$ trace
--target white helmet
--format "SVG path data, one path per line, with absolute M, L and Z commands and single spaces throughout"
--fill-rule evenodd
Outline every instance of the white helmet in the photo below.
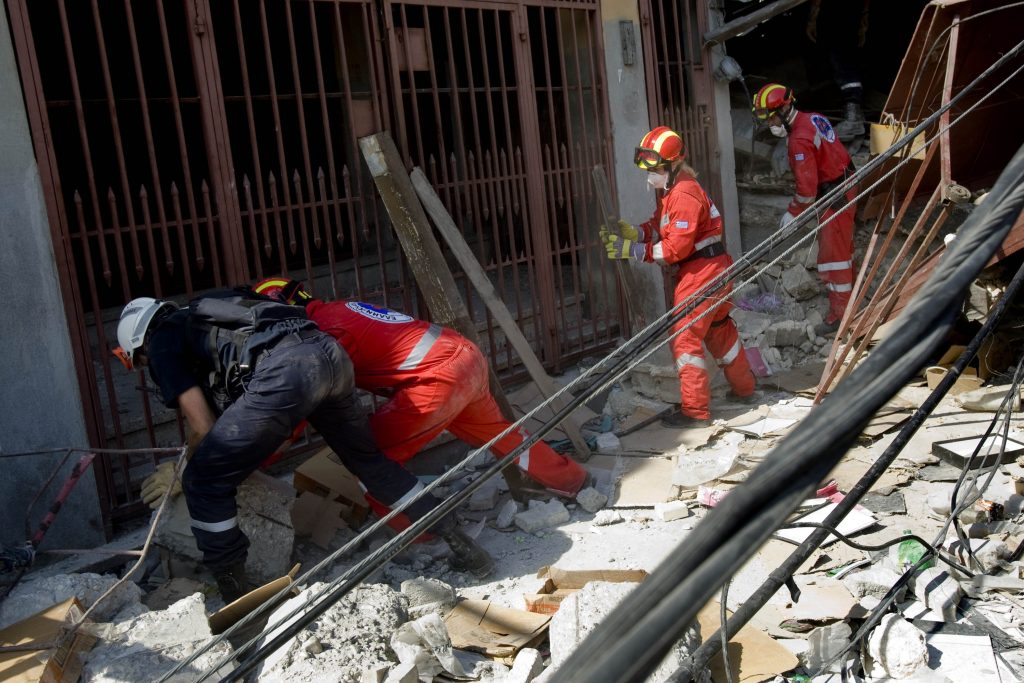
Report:
M 117 330 L 117 336 L 120 346 L 112 351 L 130 371 L 133 367 L 132 359 L 136 351 L 143 345 L 148 327 L 158 313 L 166 309 L 177 310 L 177 305 L 172 302 L 154 299 L 149 297 L 142 297 L 132 300 L 124 309 L 120 317 Z

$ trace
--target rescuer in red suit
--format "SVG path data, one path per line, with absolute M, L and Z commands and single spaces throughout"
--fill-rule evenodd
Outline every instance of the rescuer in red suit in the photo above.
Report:
M 794 105 L 795 99 L 790 89 L 776 82 L 763 86 L 754 97 L 753 113 L 768 125 L 774 136 L 787 138 L 789 163 L 794 175 L 796 187 L 795 195 L 780 221 L 781 230 L 818 199 L 840 184 L 854 172 L 850 156 L 827 118 L 820 114 L 797 111 Z M 819 222 L 824 224 L 819 235 L 817 270 L 828 291 L 829 311 L 825 321 L 814 328 L 820 337 L 836 331 L 850 299 L 854 277 L 853 264 L 853 240 L 856 190 L 851 187 L 844 196 L 819 213 Z M 835 207 L 849 202 L 850 206 L 837 214 Z M 834 219 L 825 224 L 834 214 Z
M 309 319 L 343 346 L 354 364 L 356 387 L 389 399 L 370 416 L 370 425 L 380 449 L 388 457 L 404 464 L 445 429 L 474 448 L 486 443 L 510 426 L 489 391 L 489 374 L 486 359 L 476 345 L 453 330 L 385 308 L 357 301 L 327 302 L 312 298 L 298 281 L 279 277 L 264 279 L 254 287 L 256 292 L 287 303 L 304 305 Z M 564 497 L 574 496 L 587 480 L 588 472 L 569 457 L 557 453 L 541 440 L 517 457 L 518 468 L 540 485 Z M 490 447 L 500 458 L 520 445 L 527 435 L 523 429 L 512 431 Z
M 655 214 L 643 224 L 635 226 L 619 221 L 620 235 L 613 235 L 602 229 L 601 233 L 609 258 L 636 260 L 676 268 L 676 282 L 673 301 L 675 307 L 733 264 L 722 243 L 723 221 L 717 208 L 697 181 L 693 170 L 685 162 L 685 152 L 682 137 L 663 125 L 646 134 L 635 152 L 634 164 L 648 172 L 648 183 L 659 192 Z M 747 403 L 755 400 L 755 381 L 735 325 L 729 316 L 731 286 L 726 286 L 675 325 L 674 331 L 683 330 L 672 338 L 671 345 L 680 381 L 681 410 L 662 420 L 663 425 L 677 427 L 702 426 L 710 423 L 710 382 L 703 346 L 707 347 L 723 370 L 732 390 L 732 399 Z M 721 302 L 713 312 L 701 318 L 716 302 Z

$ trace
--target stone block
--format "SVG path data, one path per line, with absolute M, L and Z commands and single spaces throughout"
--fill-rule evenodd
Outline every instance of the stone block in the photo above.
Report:
M 852 632 L 851 627 L 845 621 L 825 626 L 813 629 L 808 635 L 807 639 L 808 649 L 799 656 L 801 660 L 810 673 L 814 674 L 822 672 L 824 665 L 845 648 L 849 643 Z M 827 670 L 831 671 L 840 671 L 842 663 L 841 659 L 834 662 Z
M 859 598 L 869 595 L 880 598 L 885 595 L 892 586 L 900 579 L 900 575 L 892 569 L 884 566 L 874 566 L 866 570 L 852 573 L 842 579 L 843 583 L 854 597 Z M 896 597 L 897 602 L 902 601 L 905 589 L 904 587 Z
M 523 648 L 516 655 L 511 669 L 503 683 L 531 683 L 544 670 L 543 657 L 538 650 L 531 648 Z
M 493 509 L 497 505 L 500 495 L 497 486 L 489 483 L 483 485 L 472 494 L 469 500 L 468 506 L 471 511 L 484 511 Z
M 765 342 L 772 347 L 798 346 L 806 340 L 806 323 L 801 320 L 784 320 L 773 324 L 768 327 L 765 332 Z
M 688 517 L 690 514 L 690 509 L 684 501 L 671 501 L 662 503 L 655 503 L 654 508 L 655 514 L 659 520 L 668 522 Z
M 384 683 L 418 683 L 419 679 L 418 673 L 415 661 L 408 661 L 395 665 L 388 673 Z
M 946 622 L 955 622 L 957 618 L 957 606 L 963 594 L 961 586 L 945 567 L 932 567 L 920 571 L 912 579 L 910 583 L 911 589 L 920 601 L 929 609 L 937 613 L 941 613 Z
M 559 500 L 553 500 L 535 506 L 514 516 L 515 523 L 521 530 L 530 533 L 568 522 L 570 518 L 570 514 L 567 508 Z
M 928 653 L 924 633 L 909 622 L 895 614 L 887 614 L 869 635 L 868 640 L 867 654 L 864 658 L 865 670 L 872 678 L 882 678 L 886 676 L 898 680 L 910 677 L 928 663 Z
M 384 683 L 390 668 L 388 665 L 381 665 L 371 669 L 365 670 L 362 673 L 359 679 L 360 683 Z
M 608 497 L 593 487 L 588 487 L 581 490 L 576 496 L 576 501 L 586 512 L 595 513 L 602 509 L 607 502 Z
M 818 295 L 819 291 L 818 284 L 814 278 L 803 265 L 795 265 L 785 270 L 782 275 L 782 282 L 784 290 L 799 302 L 813 298 Z
M 519 511 L 519 506 L 517 502 L 513 500 L 509 500 L 500 509 L 495 521 L 496 526 L 503 529 L 513 526 L 515 516 Z
M 602 453 L 617 452 L 621 450 L 621 443 L 618 437 L 613 432 L 607 432 L 596 435 L 596 448 L 597 452 Z

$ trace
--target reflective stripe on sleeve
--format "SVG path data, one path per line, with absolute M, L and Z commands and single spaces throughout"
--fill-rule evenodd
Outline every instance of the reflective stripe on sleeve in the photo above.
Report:
M 397 369 L 400 370 L 414 370 L 429 352 L 432 347 L 442 333 L 442 329 L 439 325 L 431 324 L 403 362 Z
M 689 365 L 706 371 L 707 368 L 704 357 L 688 354 L 682 354 L 675 359 L 677 370 L 680 370 L 684 367 Z
M 798 203 L 805 204 L 810 203 L 814 201 L 816 197 L 814 196 L 807 196 L 796 194 L 794 197 L 794 201 Z
M 825 272 L 852 269 L 852 261 L 847 260 L 847 261 L 821 263 L 817 264 L 817 270 L 820 272 Z
M 663 243 L 659 242 L 652 246 L 652 257 L 653 261 L 661 265 L 667 265 L 664 256 L 664 252 Z
M 740 339 L 737 340 L 725 355 L 718 359 L 718 365 L 722 366 L 731 364 L 737 357 L 741 349 Z
M 220 522 L 204 522 L 193 519 L 189 519 L 191 527 L 197 529 L 213 533 L 217 533 L 227 531 L 238 526 L 237 517 L 236 516 Z
M 842 284 L 826 283 L 826 287 L 829 291 L 838 292 L 852 292 L 852 284 Z
M 698 242 L 694 246 L 694 250 L 698 251 L 713 244 L 722 242 L 721 235 L 714 235 Z

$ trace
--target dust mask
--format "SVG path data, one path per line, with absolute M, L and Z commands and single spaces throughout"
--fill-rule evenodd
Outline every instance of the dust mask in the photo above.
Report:
M 648 173 L 647 181 L 649 186 L 656 190 L 662 190 L 666 189 L 668 182 L 668 173 L 654 172 L 656 173 Z
M 783 138 L 787 136 L 787 131 L 784 125 L 770 125 L 769 128 L 770 132 L 776 137 Z

